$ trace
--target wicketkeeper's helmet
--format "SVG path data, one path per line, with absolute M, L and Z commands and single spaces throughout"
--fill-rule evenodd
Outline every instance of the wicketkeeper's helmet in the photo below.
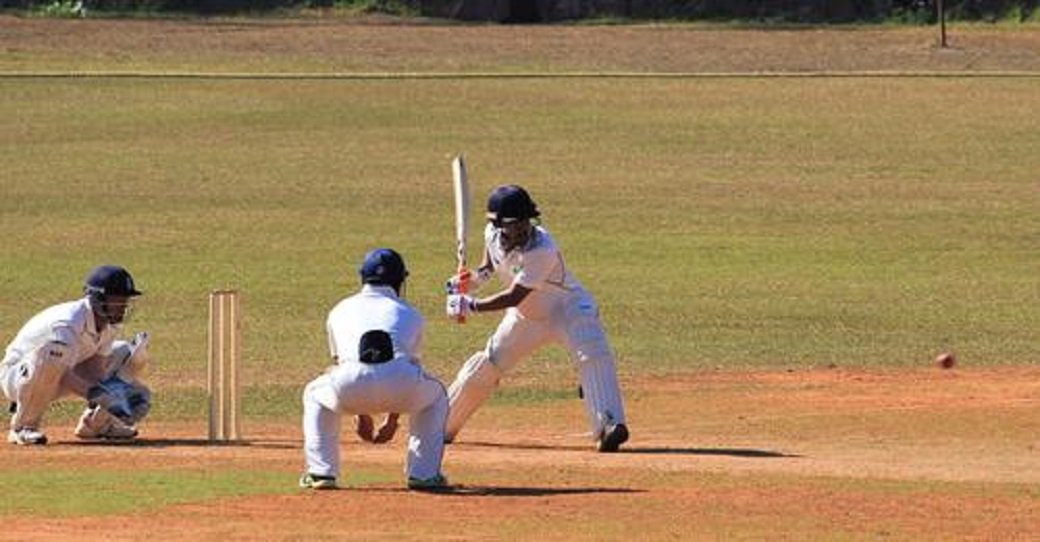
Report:
M 502 185 L 493 190 L 488 200 L 487 207 L 487 217 L 494 223 L 498 224 L 530 219 L 539 217 L 540 213 L 535 203 L 525 189 L 517 185 Z
M 132 277 L 128 271 L 122 267 L 115 265 L 103 265 L 94 269 L 86 278 L 84 284 L 84 293 L 92 298 L 96 298 L 100 301 L 104 301 L 105 296 L 115 296 L 132 297 L 142 295 L 136 288 Z
M 408 275 L 403 258 L 394 250 L 387 248 L 379 248 L 367 253 L 359 270 L 362 283 L 376 285 L 388 285 L 397 289 Z
M 113 305 L 108 302 L 110 297 L 114 296 L 128 298 L 143 295 L 136 288 L 132 277 L 128 271 L 122 267 L 115 265 L 102 265 L 91 271 L 84 281 L 84 292 L 88 299 L 92 309 L 112 324 L 123 323 L 130 313 L 130 303 Z

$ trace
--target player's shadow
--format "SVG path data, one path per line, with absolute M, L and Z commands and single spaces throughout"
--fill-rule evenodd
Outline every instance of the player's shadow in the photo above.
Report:
M 616 453 L 623 454 L 671 455 L 718 456 L 725 456 L 749 458 L 797 458 L 802 456 L 795 454 L 790 454 L 777 451 L 748 448 L 714 448 L 692 447 L 652 447 L 624 446 Z M 591 446 L 563 445 L 554 445 L 534 443 L 499 443 L 476 441 L 459 442 L 460 446 L 538 450 L 572 451 L 585 452 L 592 450 Z
M 549 487 L 512 487 L 456 485 L 439 488 L 434 488 L 422 490 L 387 489 L 394 492 L 407 491 L 438 495 L 500 497 L 545 497 L 569 495 L 596 494 L 626 494 L 643 493 L 647 490 L 624 488 L 588 487 L 553 488 Z
M 90 440 L 68 441 L 61 443 L 73 446 L 129 447 L 134 448 L 175 448 L 182 447 L 186 448 L 195 447 L 277 449 L 298 449 L 302 447 L 302 443 L 298 441 L 283 440 L 285 441 L 271 440 L 255 441 L 245 440 L 222 442 L 212 442 L 204 438 L 139 438 L 125 441 L 109 440 Z
M 748 448 L 695 448 L 673 447 L 632 447 L 620 449 L 618 453 L 633 454 L 685 455 L 716 456 L 725 456 L 751 458 L 798 458 L 803 456 L 796 454 L 790 454 L 776 451 Z

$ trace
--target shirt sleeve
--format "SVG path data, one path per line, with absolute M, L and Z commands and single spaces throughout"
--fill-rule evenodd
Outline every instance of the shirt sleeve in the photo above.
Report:
M 51 327 L 52 335 L 50 341 L 61 343 L 71 347 L 75 347 L 78 340 L 78 333 L 65 321 L 59 322 Z

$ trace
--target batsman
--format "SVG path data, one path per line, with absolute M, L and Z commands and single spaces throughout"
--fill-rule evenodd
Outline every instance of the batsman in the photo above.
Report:
M 487 224 L 484 230 L 485 243 L 482 264 L 474 271 L 463 268 L 447 282 L 446 312 L 449 318 L 460 322 L 467 316 L 504 310 L 503 318 L 483 349 L 475 353 L 463 364 L 449 390 L 449 413 L 445 433 L 446 441 L 451 442 L 469 418 L 493 392 L 504 375 L 540 347 L 554 343 L 566 348 L 580 375 L 582 395 L 593 437 L 600 452 L 616 452 L 629 437 L 613 352 L 609 344 L 600 319 L 597 303 L 566 267 L 561 252 L 547 229 L 540 224 L 538 207 L 525 189 L 516 185 L 502 185 L 493 190 L 487 201 Z M 472 297 L 467 291 L 476 291 L 496 275 L 505 288 L 487 297 Z

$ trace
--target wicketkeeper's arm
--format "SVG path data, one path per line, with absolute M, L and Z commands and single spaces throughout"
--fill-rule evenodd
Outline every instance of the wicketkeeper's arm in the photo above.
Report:
M 62 378 L 62 384 L 64 388 L 70 390 L 80 397 L 87 398 L 89 390 L 98 382 L 104 378 L 107 369 L 108 359 L 106 356 L 93 356 L 73 366 L 71 370 L 66 371 Z

